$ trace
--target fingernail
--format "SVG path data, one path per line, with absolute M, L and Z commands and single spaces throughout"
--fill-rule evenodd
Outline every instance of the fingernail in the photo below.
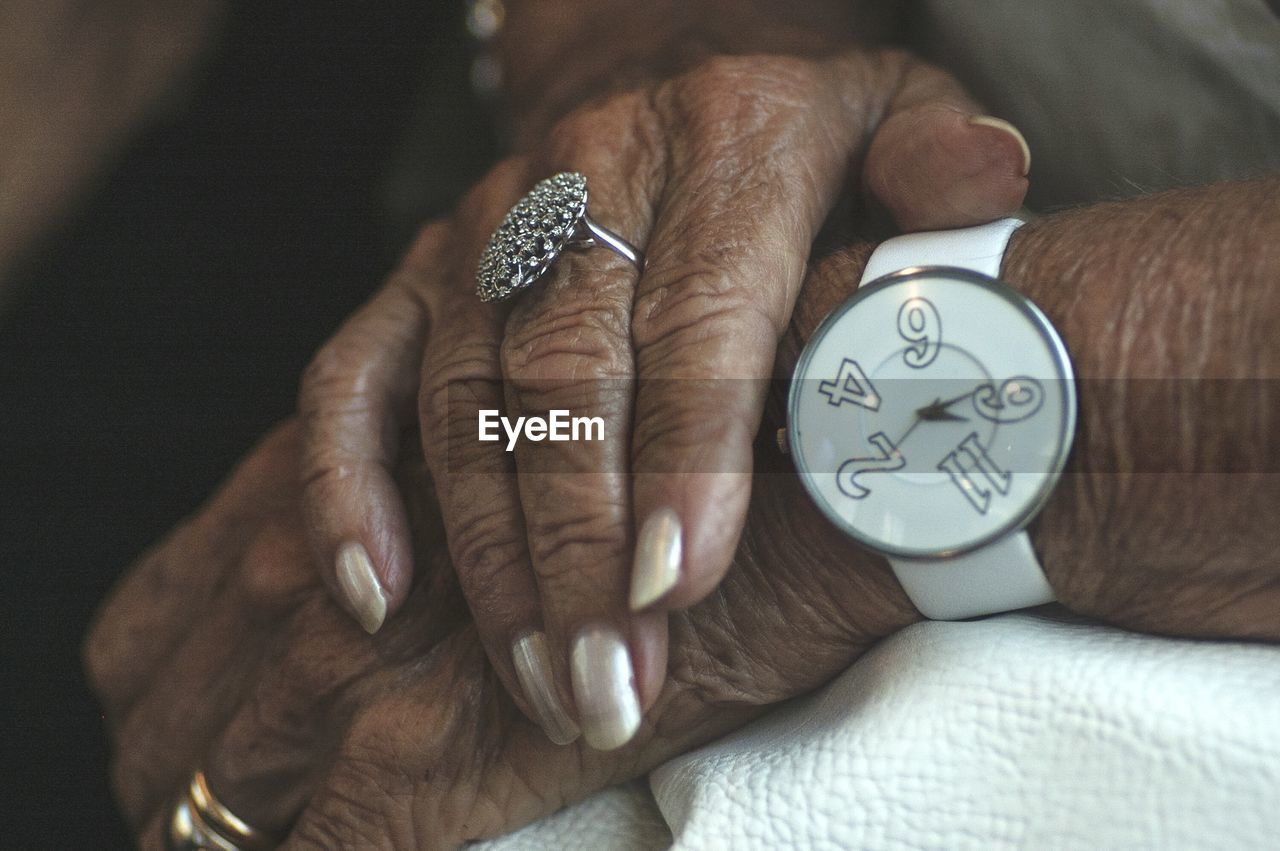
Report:
M 386 596 L 374 572 L 372 563 L 365 548 L 359 542 L 347 542 L 338 548 L 336 560 L 336 573 L 341 590 L 362 627 L 370 634 L 377 632 L 385 619 L 387 607 Z
M 969 118 L 971 124 L 995 128 L 1004 131 L 1013 136 L 1020 146 L 1023 156 L 1022 176 L 1028 175 L 1031 163 L 1031 154 L 1029 146 L 1021 132 L 1012 124 L 1007 121 L 991 116 L 979 115 Z
M 682 526 L 678 515 L 669 507 L 654 512 L 645 520 L 638 537 L 630 593 L 630 606 L 633 611 L 640 611 L 655 602 L 675 586 L 679 578 L 682 555 Z
M 634 736 L 641 722 L 641 714 L 628 647 L 618 631 L 607 627 L 586 627 L 577 637 L 571 655 L 571 666 L 574 694 L 586 742 L 595 750 L 608 751 L 624 746 Z
M 561 703 L 553 684 L 551 659 L 546 635 L 540 631 L 534 631 L 525 634 L 514 642 L 512 649 L 513 661 L 519 682 L 539 725 L 554 744 L 561 745 L 569 744 L 579 737 L 580 731 Z

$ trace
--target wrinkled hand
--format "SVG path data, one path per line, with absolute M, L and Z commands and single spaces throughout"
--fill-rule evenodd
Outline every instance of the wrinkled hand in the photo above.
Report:
M 665 614 L 704 599 L 729 568 L 748 506 L 752 452 L 779 337 L 786 328 L 816 232 L 853 171 L 906 229 L 981 222 L 1015 210 L 1025 193 L 1026 153 L 1017 133 L 970 119 L 976 110 L 950 77 L 899 52 L 852 51 L 821 60 L 759 56 L 714 59 L 672 80 L 610 95 L 561 119 L 540 150 L 503 162 L 472 193 L 452 220 L 428 228 L 399 273 L 317 356 L 302 386 L 307 509 L 314 546 L 339 597 L 370 632 L 402 605 L 411 584 L 406 515 L 390 479 L 401 432 L 417 404 L 426 459 L 437 482 L 454 565 L 490 659 L 515 699 L 559 743 L 573 740 L 581 724 L 591 745 L 606 749 L 624 744 L 659 693 L 667 669 Z M 648 253 L 642 276 L 607 250 L 565 256 L 545 282 L 506 305 L 482 305 L 473 294 L 476 263 L 491 232 L 508 208 L 538 179 L 570 168 L 587 174 L 594 216 Z M 510 419 L 562 409 L 604 421 L 603 441 L 520 442 L 510 455 L 502 444 L 476 440 L 481 409 L 501 410 Z
M 233 811 L 259 827 L 287 837 L 284 848 L 447 848 L 469 839 L 501 834 L 739 726 L 771 704 L 810 690 L 837 674 L 874 641 L 917 618 L 884 563 L 857 550 L 812 507 L 771 440 L 761 440 L 747 527 L 726 580 L 701 604 L 671 616 L 671 674 L 631 745 L 605 754 L 578 743 L 556 747 L 515 707 L 489 663 L 458 594 L 422 472 L 401 477 L 417 523 L 414 552 L 420 570 L 398 616 L 371 638 L 332 603 L 307 548 L 299 502 L 300 432 L 291 424 L 265 439 L 209 504 L 134 567 L 104 607 L 85 645 L 90 677 L 103 701 L 115 749 L 114 780 L 120 802 L 148 848 L 160 848 L 161 817 L 194 768 L 204 766 L 213 789 Z M 861 264 L 837 255 L 811 278 L 781 360 L 793 363 L 799 340 L 852 288 Z

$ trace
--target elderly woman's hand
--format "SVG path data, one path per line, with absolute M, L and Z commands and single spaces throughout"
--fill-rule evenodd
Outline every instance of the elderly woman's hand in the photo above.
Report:
M 1018 133 L 991 120 L 973 121 L 976 109 L 948 76 L 900 52 L 851 50 L 820 59 L 773 56 L 717 57 L 671 79 L 616 92 L 564 116 L 537 149 L 499 164 L 447 223 L 429 227 L 402 270 L 316 357 L 302 386 L 307 511 L 314 545 L 339 596 L 369 632 L 403 604 L 412 573 L 403 507 L 389 477 L 399 439 L 417 404 L 426 458 L 437 481 L 453 561 L 489 657 L 517 701 L 558 742 L 572 741 L 582 727 L 591 746 L 607 749 L 626 743 L 659 693 L 666 670 L 666 612 L 693 604 L 713 589 L 729 567 L 747 511 L 754 440 L 779 337 L 786 328 L 815 235 L 850 178 L 865 183 L 904 228 L 958 227 L 1014 211 L 1025 195 L 1027 155 Z M 571 168 L 588 176 L 593 215 L 647 252 L 643 275 L 608 250 L 566 255 L 545 282 L 506 305 L 482 304 L 474 294 L 477 260 L 501 215 L 538 179 Z M 487 408 L 513 419 L 560 410 L 604 420 L 603 441 L 521 441 L 513 448 L 477 441 L 479 413 Z
M 159 848 L 167 808 L 195 769 L 203 766 L 212 789 L 233 812 L 259 828 L 287 839 L 284 848 L 443 848 L 513 829 L 745 723 L 769 705 L 816 687 L 843 669 L 874 640 L 917 618 L 884 564 L 860 552 L 811 507 L 771 441 L 763 441 L 748 525 L 727 578 L 704 603 L 671 616 L 671 674 L 631 747 L 603 754 L 582 743 L 557 747 L 520 713 L 494 674 L 457 591 L 423 473 L 401 473 L 401 484 L 413 507 L 418 574 L 397 618 L 372 638 L 363 633 L 331 602 L 305 543 L 299 497 L 300 434 L 291 424 L 264 441 L 209 504 L 131 570 L 102 611 L 85 645 L 90 677 L 102 699 L 115 750 L 114 781 L 123 808 L 148 848 Z M 827 263 L 830 274 L 807 285 L 806 314 L 820 315 L 852 287 L 842 258 Z

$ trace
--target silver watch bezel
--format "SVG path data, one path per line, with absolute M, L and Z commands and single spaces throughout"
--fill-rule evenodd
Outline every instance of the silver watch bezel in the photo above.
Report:
M 1069 352 L 1051 321 L 1032 301 L 1005 282 L 969 269 L 943 265 L 926 265 L 906 268 L 883 276 L 861 286 L 826 316 L 809 338 L 792 373 L 787 406 L 787 438 L 793 465 L 810 500 L 824 516 L 846 535 L 864 547 L 888 557 L 915 560 L 936 560 L 957 557 L 976 551 L 1023 529 L 1041 512 L 1060 479 L 1074 445 L 1078 410 L 1075 375 Z M 1009 302 L 1030 321 L 1048 345 L 1062 372 L 1065 391 L 1062 432 L 1065 436 L 1060 450 L 1041 487 L 1023 510 L 988 535 L 959 549 L 925 550 L 885 546 L 864 536 L 831 509 L 809 481 L 803 456 L 800 427 L 797 417 L 801 384 L 800 377 L 805 371 L 817 345 L 841 317 L 878 291 L 903 282 L 928 277 L 958 279 L 981 286 Z

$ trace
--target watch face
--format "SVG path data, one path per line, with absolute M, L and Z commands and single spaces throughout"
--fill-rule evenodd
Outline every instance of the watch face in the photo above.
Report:
M 863 287 L 825 320 L 808 343 L 795 372 L 790 394 L 788 437 L 799 474 L 820 509 L 852 537 L 875 549 L 898 557 L 933 558 L 959 554 L 983 546 L 1026 524 L 1042 506 L 1064 466 L 1074 432 L 1076 404 L 1073 376 L 1065 346 L 1045 316 L 1028 300 L 1004 284 L 968 270 L 934 267 L 905 270 Z

